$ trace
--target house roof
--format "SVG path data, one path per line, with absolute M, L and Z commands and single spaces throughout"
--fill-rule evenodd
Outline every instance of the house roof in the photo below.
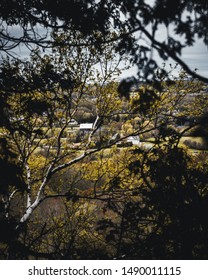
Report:
M 130 136 L 126 139 L 129 141 L 140 141 L 140 137 L 138 136 Z
M 120 134 L 118 133 L 114 134 L 111 138 L 111 140 L 117 140 L 121 138 Z
M 81 123 L 80 126 L 80 130 L 84 129 L 82 130 L 91 129 L 93 128 L 93 123 Z

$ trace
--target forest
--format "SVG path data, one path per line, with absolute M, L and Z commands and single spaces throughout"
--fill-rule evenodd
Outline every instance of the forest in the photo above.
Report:
M 208 223 L 205 214 L 208 210 L 208 78 L 198 73 L 197 69 L 190 68 L 183 58 L 183 48 L 195 45 L 200 38 L 207 47 L 208 5 L 206 1 L 128 0 L 117 1 L 99 0 L 14 1 L 4 0 L 0 2 L 0 53 L 0 204 L 0 259 L 41 260 L 118 259 L 208 259 Z M 121 74 L 137 65 L 137 75 L 121 79 Z M 157 34 L 164 29 L 164 42 Z M 158 55 L 164 62 L 162 67 L 157 61 Z M 169 63 L 170 57 L 175 63 Z

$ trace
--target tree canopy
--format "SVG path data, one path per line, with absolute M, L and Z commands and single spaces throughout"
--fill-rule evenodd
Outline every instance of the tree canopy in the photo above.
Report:
M 15 259 L 31 259 L 132 258 L 171 258 L 182 259 L 207 258 L 207 221 L 204 215 L 207 211 L 207 148 L 208 144 L 207 111 L 207 77 L 202 77 L 184 62 L 182 52 L 186 46 L 194 46 L 199 38 L 207 46 L 208 1 L 134 0 L 59 0 L 43 1 L 29 0 L 21 1 L 3 0 L 0 4 L 0 49 L 1 53 L 0 78 L 0 224 L 3 229 L 0 233 L 0 258 Z M 165 62 L 171 57 L 182 68 L 177 79 L 171 74 L 177 67 L 172 66 L 169 73 L 165 68 L 159 68 L 154 55 L 156 51 Z M 139 75 L 119 81 L 120 62 L 127 68 L 132 64 L 137 65 Z M 23 58 L 18 54 L 28 48 L 28 56 Z
M 85 43 L 80 46 L 96 44 L 98 46 L 109 40 L 108 34 L 113 30 L 119 34 L 119 36 L 110 40 L 116 40 L 117 44 L 117 49 L 119 53 L 128 53 L 133 61 L 138 67 L 139 79 L 152 79 L 157 65 L 153 55 L 154 49 L 164 61 L 170 58 L 182 66 L 187 73 L 207 82 L 207 77 L 203 77 L 199 75 L 185 63 L 181 54 L 184 47 L 189 46 L 194 46 L 198 39 L 201 39 L 206 46 L 208 45 L 207 31 L 208 13 L 208 5 L 206 1 L 173 1 L 169 0 L 157 1 L 147 1 L 142 0 L 132 1 L 112 1 L 104 0 L 96 1 L 92 0 L 86 1 L 60 0 L 62 1 L 1 1 L 0 8 L 1 27 L 0 38 L 0 50 L 4 52 L 8 53 L 18 46 L 23 44 L 29 48 L 34 44 L 44 47 L 42 49 L 49 48 L 56 43 L 50 34 L 53 31 L 80 31 L 87 39 Z M 69 46 L 74 42 L 67 40 L 61 44 Z M 98 39 L 94 34 L 98 31 L 102 33 L 102 37 Z M 160 33 L 160 29 L 164 30 L 163 37 Z

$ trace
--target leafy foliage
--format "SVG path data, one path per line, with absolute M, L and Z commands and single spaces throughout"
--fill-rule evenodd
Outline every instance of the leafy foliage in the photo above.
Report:
M 1 11 L 0 16 L 2 23 L 0 41 L 0 49 L 7 53 L 19 45 L 23 43 L 27 46 L 36 45 L 43 47 L 44 50 L 58 44 L 59 45 L 71 46 L 76 43 L 68 41 L 62 42 L 54 41 L 54 37 L 49 35 L 51 31 L 71 32 L 80 32 L 87 40 L 79 45 L 81 47 L 89 45 L 99 47 L 107 42 L 113 41 L 117 42 L 117 49 L 121 54 L 128 53 L 131 57 L 132 61 L 138 66 L 138 74 L 140 79 L 150 81 L 156 78 L 154 73 L 157 67 L 157 63 L 152 56 L 152 49 L 156 50 L 162 59 L 166 60 L 170 57 L 178 63 L 190 74 L 207 82 L 207 79 L 197 74 L 191 69 L 188 66 L 181 57 L 182 50 L 186 46 L 193 46 L 198 39 L 202 39 L 205 45 L 208 45 L 207 32 L 207 3 L 204 1 L 175 1 L 167 0 L 159 1 L 155 0 L 150 2 L 141 0 L 133 1 L 106 1 L 108 0 L 96 1 L 92 0 L 84 1 L 64 0 L 66 1 L 42 1 L 41 3 L 32 1 L 21 1 L 21 3 L 15 3 L 12 1 L 2 1 L 0 8 Z M 108 35 L 112 32 L 112 28 L 120 35 L 110 40 Z M 162 28 L 167 31 L 165 36 L 160 41 L 158 34 Z M 16 34 L 12 31 L 12 26 L 21 30 Z M 96 32 L 103 34 L 102 37 L 96 37 Z M 36 27 L 40 28 L 40 32 L 37 31 Z
M 73 0 L 57 1 L 4 1 L 0 2 L 0 49 L 3 53 L 0 68 L 0 198 L 0 224 L 2 229 L 0 236 L 0 258 L 15 259 L 79 259 L 83 258 L 168 259 L 207 259 L 207 222 L 203 214 L 207 212 L 207 155 L 202 153 L 197 157 L 190 154 L 181 144 L 182 135 L 203 136 L 206 145 L 207 131 L 207 98 L 202 89 L 204 85 L 198 81 L 208 82 L 207 78 L 199 75 L 184 62 L 181 55 L 185 46 L 193 46 L 199 38 L 208 46 L 207 29 L 208 5 L 206 1 L 161 1 L 125 0 L 77 1 Z M 164 61 L 172 57 L 183 69 L 178 80 L 171 79 L 165 69 L 159 69 L 153 55 L 155 50 Z M 138 76 L 124 79 L 119 85 L 116 77 L 121 73 L 118 66 L 123 59 L 138 66 Z M 128 136 L 140 136 L 142 140 L 152 136 L 151 144 L 142 143 L 140 147 L 127 147 Z M 92 129 L 77 133 L 76 120 L 91 121 Z M 23 45 L 29 49 L 29 59 L 21 60 L 17 58 L 17 48 Z M 120 140 L 126 142 L 123 148 L 115 147 Z M 162 27 L 166 31 L 163 38 L 159 35 Z M 199 81 L 187 79 L 187 73 Z
M 143 180 L 142 184 L 138 189 L 136 196 L 132 196 L 125 202 L 121 208 L 120 217 L 120 224 L 111 218 L 110 220 L 106 219 L 101 220 L 98 224 L 98 230 L 104 230 L 106 233 L 106 242 L 111 242 L 116 246 L 116 258 L 135 259 L 207 259 L 207 222 L 204 214 L 207 210 L 207 176 L 206 167 L 201 166 L 197 168 L 193 165 L 193 160 L 188 156 L 184 150 L 175 146 L 176 147 L 162 147 L 158 149 L 154 149 L 141 157 L 141 159 L 131 163 L 130 170 L 138 176 L 142 176 Z M 137 192 L 135 188 L 134 194 Z

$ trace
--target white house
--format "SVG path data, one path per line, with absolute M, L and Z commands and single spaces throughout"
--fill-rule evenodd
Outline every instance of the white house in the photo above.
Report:
M 75 119 L 71 119 L 71 120 L 68 125 L 78 125 L 78 123 Z
M 80 126 L 80 131 L 89 131 L 93 129 L 93 123 L 81 123 Z
M 126 142 L 133 143 L 131 144 L 136 145 L 140 147 L 141 146 L 140 137 L 138 136 L 129 136 L 126 140 Z

